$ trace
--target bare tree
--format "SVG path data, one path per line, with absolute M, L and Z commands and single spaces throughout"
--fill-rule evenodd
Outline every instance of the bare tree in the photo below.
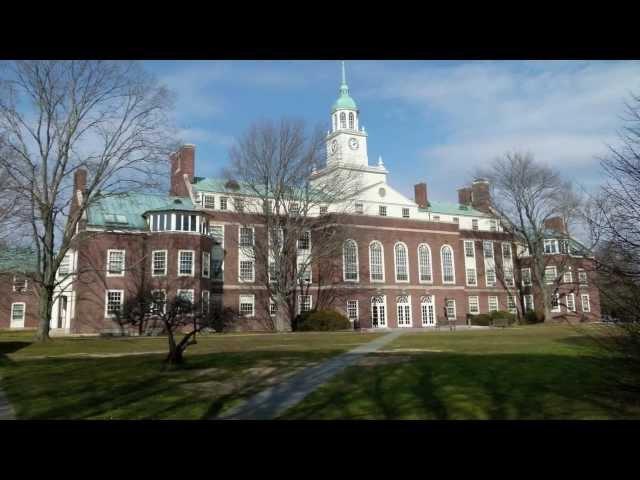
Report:
M 40 321 L 37 338 L 43 341 L 49 339 L 49 321 L 57 283 L 56 272 L 77 231 L 78 225 L 96 193 L 108 194 L 114 192 L 147 189 L 157 184 L 165 160 L 174 147 L 167 115 L 172 103 L 170 93 L 135 62 L 84 61 L 18 61 L 2 63 L 0 73 L 0 134 L 5 146 L 0 152 L 0 169 L 8 174 L 9 188 L 21 209 L 20 213 L 28 226 L 37 257 L 37 274 L 35 279 L 40 293 Z M 85 189 L 73 203 L 73 176 L 81 169 L 88 171 Z
M 545 278 L 545 271 L 550 260 L 557 266 L 560 257 L 545 255 L 544 239 L 548 234 L 547 221 L 553 217 L 572 218 L 577 214 L 580 203 L 578 195 L 574 192 L 570 183 L 563 181 L 558 173 L 549 167 L 535 162 L 533 156 L 528 153 L 513 152 L 494 160 L 489 167 L 479 170 L 476 174 L 489 180 L 492 191 L 492 208 L 501 217 L 504 229 L 513 234 L 517 243 L 521 244 L 530 256 L 532 284 L 542 297 L 545 319 L 551 318 L 552 300 L 563 280 L 564 266 L 560 265 L 556 270 L 557 275 L 553 279 Z M 570 248 L 568 243 L 560 243 L 561 254 L 564 244 L 566 249 Z
M 240 212 L 241 233 L 239 240 L 239 250 L 241 257 L 241 280 L 243 275 L 242 261 L 252 262 L 256 270 L 256 281 L 266 287 L 268 303 L 274 303 L 277 311 L 273 326 L 276 330 L 289 330 L 299 309 L 298 296 L 307 292 L 322 283 L 323 299 L 329 297 L 327 290 L 337 283 L 336 258 L 341 258 L 347 230 L 337 220 L 352 209 L 350 200 L 359 187 L 360 173 L 344 168 L 325 169 L 321 174 L 315 170 L 324 161 L 324 137 L 319 129 L 307 134 L 303 121 L 283 120 L 277 125 L 271 122 L 253 124 L 230 151 L 231 167 L 227 173 L 229 187 L 235 188 L 235 210 Z M 248 282 L 255 279 L 247 277 Z

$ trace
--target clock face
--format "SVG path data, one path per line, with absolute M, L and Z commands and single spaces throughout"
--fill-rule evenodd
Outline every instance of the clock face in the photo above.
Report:
M 337 149 L 337 141 L 335 140 L 333 140 L 330 147 L 331 153 L 335 153 Z
M 356 150 L 359 146 L 358 142 L 356 138 L 350 138 L 349 142 L 349 146 L 352 150 Z

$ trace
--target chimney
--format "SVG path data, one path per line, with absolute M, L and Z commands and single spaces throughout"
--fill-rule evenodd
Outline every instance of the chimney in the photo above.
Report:
M 472 182 L 471 191 L 472 189 L 472 194 L 471 203 L 474 208 L 480 211 L 489 212 L 490 210 L 491 201 L 489 187 L 489 183 L 486 179 L 478 178 Z
M 472 189 L 469 187 L 464 187 L 459 189 L 458 190 L 458 200 L 459 204 L 470 206 L 472 202 Z
M 171 179 L 170 192 L 170 196 L 189 197 L 189 193 L 185 181 L 192 182 L 194 177 L 195 161 L 195 145 L 189 144 L 185 144 L 176 152 L 170 155 L 171 163 L 171 167 L 170 175 Z
M 72 198 L 70 204 L 69 218 L 73 217 L 77 212 L 86 194 L 87 182 L 87 170 L 83 168 L 79 168 L 74 172 L 73 181 L 73 187 Z M 78 224 L 82 223 L 80 220 Z
M 417 203 L 420 208 L 427 208 L 429 205 L 427 197 L 427 184 L 423 182 L 418 184 L 414 185 L 414 199 L 415 203 Z
M 548 218 L 544 221 L 544 225 L 546 229 L 554 231 L 558 233 L 567 234 L 566 225 L 562 217 L 556 216 Z

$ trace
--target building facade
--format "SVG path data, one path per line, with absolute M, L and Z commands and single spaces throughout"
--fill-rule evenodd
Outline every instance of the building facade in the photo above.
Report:
M 426 183 L 415 184 L 413 198 L 407 197 L 387 183 L 389 173 L 380 157 L 373 166 L 368 161 L 367 136 L 358 107 L 350 95 L 343 68 L 339 97 L 332 109 L 326 143 L 326 164 L 312 174 L 311 185 L 320 185 L 340 170 L 357 173 L 360 186 L 349 200 L 349 212 L 329 203 L 308 214 L 317 216 L 340 211 L 340 223 L 350 232 L 336 261 L 341 273 L 329 286 L 340 293 L 330 307 L 341 311 L 357 326 L 365 328 L 427 328 L 454 318 L 460 326 L 467 323 L 468 315 L 504 310 L 512 312 L 541 308 L 540 293 L 533 290 L 527 272 L 527 254 L 505 230 L 491 207 L 488 181 L 480 179 L 458 190 L 458 203 L 451 204 L 430 199 Z M 265 230 L 258 213 L 248 227 L 245 206 L 252 198 L 243 186 L 218 179 L 196 177 L 195 145 L 185 145 L 171 157 L 169 195 L 136 194 L 96 197 L 84 216 L 58 274 L 60 279 L 50 325 L 55 333 L 96 333 L 117 330 L 113 315 L 127 299 L 148 288 L 167 300 L 179 295 L 228 315 L 227 328 L 268 330 L 275 308 L 261 280 L 269 269 L 244 253 Z M 573 321 L 600 320 L 599 299 L 589 258 L 564 244 L 573 241 L 552 221 L 549 227 L 549 268 L 549 275 L 555 275 L 559 302 L 552 315 Z M 0 305 L 0 328 L 28 328 L 37 324 L 37 295 L 33 285 L 24 286 L 20 279 L 29 275 L 28 269 L 0 263 L 0 287 L 3 301 Z M 318 265 L 312 265 L 304 292 L 296 300 L 298 311 L 314 309 L 325 285 L 316 284 Z M 79 170 L 74 179 L 75 195 L 84 194 L 87 174 Z M 307 239 L 298 245 L 298 255 L 323 238 L 310 231 Z

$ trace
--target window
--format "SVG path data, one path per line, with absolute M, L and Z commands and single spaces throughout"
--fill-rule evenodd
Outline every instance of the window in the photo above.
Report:
M 507 307 L 509 312 L 513 314 L 517 314 L 517 309 L 514 295 L 508 294 L 507 299 Z
M 441 249 L 442 275 L 443 279 L 443 283 L 455 283 L 453 252 L 452 248 L 448 245 L 444 245 Z
M 176 297 L 184 300 L 189 302 L 193 304 L 194 302 L 194 290 L 192 289 L 178 289 L 177 292 Z
M 291 215 L 299 215 L 300 213 L 300 208 L 298 203 L 291 203 L 290 206 L 289 211 Z
M 496 286 L 496 273 L 494 269 L 489 267 L 486 271 L 486 282 L 487 286 Z
M 469 313 L 472 314 L 479 314 L 480 312 L 479 304 L 479 300 L 478 296 L 469 296 L 468 299 L 469 309 Z
M 405 218 L 410 218 L 410 212 L 409 208 L 402 208 L 402 217 Z
M 434 303 L 434 299 L 433 295 L 426 295 L 421 297 L 421 314 L 422 326 L 427 327 L 435 325 L 436 318 L 435 313 Z
M 421 282 L 432 282 L 432 271 L 431 254 L 430 247 L 426 244 L 421 244 L 418 248 L 418 252 L 419 280 Z
M 549 240 L 544 240 L 544 253 L 547 254 L 553 254 L 558 253 L 558 249 L 557 240 L 551 239 Z
M 464 243 L 465 256 L 468 258 L 473 258 L 475 257 L 474 248 L 474 242 L 472 241 L 465 240 Z
M 240 260 L 240 281 L 247 282 L 254 282 L 254 264 L 253 260 Z
M 168 221 L 167 216 L 169 214 L 163 213 L 159 214 L 155 214 L 150 216 L 151 220 L 150 225 L 152 231 L 163 231 L 171 229 L 170 224 L 170 217 Z
M 228 200 L 227 197 L 220 197 L 220 210 L 227 210 L 228 208 L 228 203 L 227 205 Z
M 559 300 L 559 295 L 560 294 L 556 293 L 551 297 L 551 311 L 554 312 L 560 312 L 561 310 Z
M 533 311 L 534 311 L 534 300 L 533 295 L 529 294 L 528 295 L 524 295 L 524 302 L 525 310 L 526 312 Z
M 211 264 L 210 259 L 210 253 L 208 252 L 202 252 L 202 275 L 205 279 L 210 277 L 210 268 Z
M 582 308 L 583 312 L 589 313 L 590 311 L 590 302 L 589 295 L 587 294 L 582 294 L 581 297 Z
M 16 292 L 26 292 L 28 284 L 27 278 L 15 276 L 13 278 L 13 291 Z
M 386 327 L 386 296 L 383 295 L 379 296 L 375 296 L 371 298 L 371 311 L 372 325 L 375 329 L 375 327 Z
M 395 261 L 396 281 L 404 282 L 409 280 L 408 272 L 408 268 L 407 247 L 402 243 L 396 243 L 394 249 L 395 257 Z
M 349 114 L 349 129 L 353 130 L 354 128 L 354 115 L 351 111 Z
M 348 319 L 352 322 L 358 320 L 359 310 L 359 305 L 358 300 L 348 300 L 347 303 L 347 315 Z
M 384 281 L 385 276 L 384 273 L 384 266 L 383 247 L 381 243 L 377 241 L 375 241 L 370 244 L 369 250 L 370 270 L 370 281 Z
M 194 251 L 189 251 L 179 250 L 178 261 L 178 276 L 194 276 Z
M 240 247 L 252 247 L 254 243 L 253 231 L 253 227 L 248 227 L 240 226 Z
M 572 312 L 576 312 L 575 297 L 576 296 L 573 293 L 566 295 L 566 302 L 567 310 Z
M 167 253 L 166 249 L 161 251 L 152 251 L 152 276 L 163 276 L 167 274 Z
M 361 202 L 356 202 L 355 205 L 355 212 L 358 214 L 363 214 L 363 203 Z
M 224 226 L 222 225 L 211 225 L 210 228 L 210 236 L 212 236 L 215 240 L 217 244 L 222 245 L 223 245 L 224 235 Z
M 24 326 L 25 315 L 26 311 L 26 304 L 21 302 L 17 303 L 12 303 L 11 308 L 11 324 L 23 324 L 20 326 Z
M 489 241 L 485 241 L 484 243 L 483 241 L 483 251 L 485 259 L 492 259 L 494 258 L 493 251 L 493 242 Z
M 490 231 L 494 232 L 497 231 L 497 221 L 492 219 L 491 221 L 490 219 Z
M 385 206 L 379 206 L 379 216 L 387 216 L 387 207 Z
M 565 239 L 559 241 L 559 249 L 560 253 L 566 254 L 570 253 L 569 245 L 569 241 Z
M 569 271 L 565 271 L 563 275 L 563 282 L 566 283 L 571 283 L 573 282 L 573 278 L 572 273 L 569 269 Z
M 504 278 L 505 286 L 510 287 L 514 287 L 515 285 L 514 274 L 512 265 L 508 265 L 504 267 Z
M 396 298 L 397 314 L 397 327 L 411 327 L 412 323 L 411 312 L 411 306 L 410 297 L 406 295 L 401 295 Z
M 479 230 L 478 224 L 478 220 L 476 219 L 472 219 L 472 230 L 476 231 Z
M 119 313 L 123 304 L 124 294 L 124 290 L 106 290 L 105 315 L 107 317 L 112 317 Z
M 466 282 L 468 286 L 477 286 L 477 282 L 476 269 L 474 268 L 467 268 L 466 271 Z
M 298 240 L 298 250 L 310 250 L 310 232 L 305 230 Z
M 587 283 L 587 274 L 585 271 L 579 270 L 578 273 L 578 280 L 581 285 L 586 285 Z
M 152 299 L 152 303 L 150 307 L 150 314 L 157 315 L 166 313 L 166 291 L 163 289 L 159 290 L 152 290 L 151 293 Z
M 502 254 L 504 259 L 506 260 L 510 260 L 512 256 L 512 252 L 511 245 L 508 243 L 502 243 Z
M 206 290 L 201 291 L 202 301 L 202 313 L 204 314 L 208 314 L 209 312 L 210 296 L 210 292 Z
M 522 284 L 524 286 L 532 286 L 531 269 L 529 268 L 523 268 L 522 270 L 521 268 Z
M 434 215 L 432 219 L 433 219 L 434 222 L 439 222 L 440 220 L 440 216 L 438 215 Z
M 312 299 L 311 295 L 299 295 L 298 298 L 299 313 L 310 311 L 312 307 Z
M 60 277 L 64 277 L 64 276 L 69 274 L 71 270 L 71 256 L 68 252 L 63 258 L 60 264 L 58 271 L 58 276 Z
M 264 200 L 263 203 L 263 213 L 264 215 L 268 215 L 272 214 L 273 210 L 272 201 L 270 200 Z
M 447 318 L 450 319 L 455 319 L 456 317 L 456 303 L 454 299 L 447 299 L 446 302 L 446 310 Z
M 358 266 L 358 258 L 357 245 L 354 240 L 346 240 L 343 246 L 343 263 L 344 281 L 358 281 L 359 277 Z
M 489 312 L 494 312 L 499 310 L 498 296 L 489 296 L 488 299 L 488 308 Z
M 452 221 L 455 223 L 459 223 L 459 217 L 452 217 Z
M 204 197 L 204 207 L 214 209 L 215 207 L 215 196 L 213 195 L 205 194 Z
M 270 261 L 269 264 L 269 281 L 272 283 L 278 283 L 279 279 L 278 277 L 279 273 L 277 267 L 277 265 L 275 261 Z
M 278 306 L 276 302 L 272 299 L 270 299 L 269 308 L 269 312 L 270 316 L 274 316 L 276 315 L 278 310 Z
M 337 116 L 335 115 L 332 116 L 333 120 L 333 130 L 335 131 L 337 128 Z
M 346 129 L 346 116 L 345 112 L 341 112 L 340 115 L 340 128 L 342 129 Z
M 304 263 L 298 263 L 297 267 L 300 280 L 304 282 L 311 283 L 311 265 Z
M 125 262 L 125 250 L 108 250 L 107 269 L 107 276 L 124 276 Z
M 234 206 L 234 210 L 237 212 L 243 212 L 244 210 L 244 199 L 240 197 L 235 197 L 233 198 Z
M 326 206 L 320 206 L 319 211 L 320 211 L 320 215 L 324 215 L 328 213 L 328 207 Z
M 555 266 L 548 266 L 545 268 L 544 279 L 545 283 L 549 284 L 553 284 L 555 281 L 557 277 L 557 270 Z
M 197 231 L 197 215 L 180 214 L 175 214 L 176 221 L 175 230 L 178 231 L 193 231 L 193 232 Z

